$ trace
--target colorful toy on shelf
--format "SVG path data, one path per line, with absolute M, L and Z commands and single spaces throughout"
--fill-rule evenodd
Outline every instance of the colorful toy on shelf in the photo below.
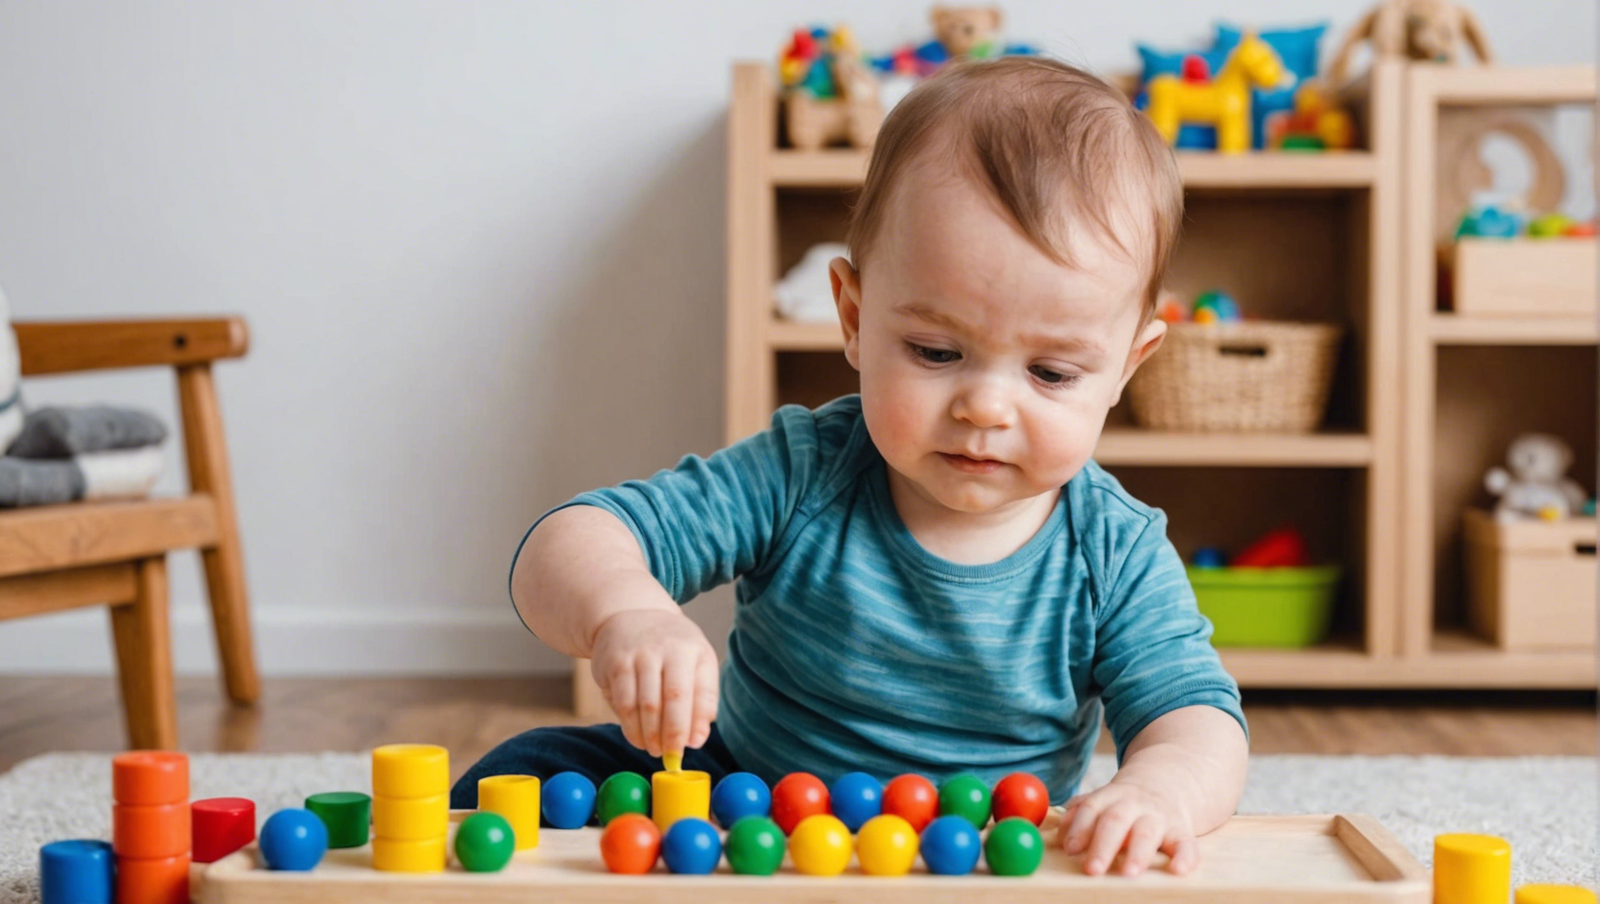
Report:
M 969 6 L 951 7 L 936 5 L 929 11 L 934 39 L 917 46 L 905 45 L 872 62 L 876 67 L 887 72 L 919 78 L 928 76 L 950 61 L 962 59 L 988 59 L 1009 55 L 1033 55 L 1037 50 L 1029 45 L 1001 43 L 998 36 L 1003 22 L 1002 10 L 993 6 Z
M 1550 521 L 1564 520 L 1581 510 L 1588 496 L 1578 484 L 1565 476 L 1573 460 L 1572 450 L 1563 440 L 1547 434 L 1524 434 L 1513 441 L 1507 453 L 1508 468 L 1494 467 L 1485 474 L 1485 487 L 1500 498 L 1494 513 L 1498 520 L 1511 521 L 1532 517 Z
M 1453 238 L 1515 238 L 1523 233 L 1523 219 L 1515 212 L 1494 201 L 1480 201 L 1459 218 Z
M 1374 58 L 1403 58 L 1454 64 L 1460 57 L 1458 46 L 1464 41 L 1485 65 L 1495 62 L 1482 25 L 1470 10 L 1450 0 L 1381 0 L 1376 6 L 1365 14 L 1345 37 L 1328 68 L 1328 82 L 1336 87 L 1345 81 L 1351 56 L 1362 42 L 1370 40 Z
M 1315 82 L 1307 82 L 1295 91 L 1293 109 L 1271 115 L 1266 119 L 1267 145 L 1273 149 L 1288 150 L 1345 150 L 1354 146 L 1354 123 L 1349 113 L 1331 105 L 1320 86 Z
M 1191 318 L 1196 323 L 1233 322 L 1241 319 L 1238 303 L 1231 296 L 1221 290 L 1213 289 L 1200 294 L 1193 303 Z
M 878 82 L 864 60 L 852 34 L 843 25 L 831 31 L 821 28 L 796 31 L 780 56 L 779 71 L 784 93 L 785 123 L 790 144 L 797 148 L 811 150 L 840 141 L 857 148 L 871 147 L 884 114 Z
M 1291 527 L 1282 527 L 1269 532 L 1236 554 L 1228 564 L 1232 567 L 1270 568 L 1306 568 L 1310 563 L 1306 542 L 1300 532 Z
M 1224 153 L 1244 153 L 1251 146 L 1251 87 L 1277 87 L 1287 71 L 1277 53 L 1257 35 L 1248 33 L 1243 36 L 1211 83 L 1198 85 L 1185 82 L 1177 75 L 1158 75 L 1148 84 L 1148 105 L 1145 112 L 1170 145 L 1176 142 L 1180 126 L 1186 123 L 1212 124 L 1217 128 L 1217 149 Z

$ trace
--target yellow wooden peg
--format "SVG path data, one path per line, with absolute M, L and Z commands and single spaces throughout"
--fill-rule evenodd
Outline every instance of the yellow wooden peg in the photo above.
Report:
M 1458 833 L 1440 835 L 1435 838 L 1433 867 L 1434 873 L 1434 904 L 1505 904 L 1511 892 L 1511 846 L 1503 839 L 1487 835 Z

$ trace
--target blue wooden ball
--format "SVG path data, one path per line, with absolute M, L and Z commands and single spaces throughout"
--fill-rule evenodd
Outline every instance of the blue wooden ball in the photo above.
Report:
M 596 787 L 590 779 L 580 773 L 568 771 L 556 774 L 544 784 L 541 794 L 541 808 L 546 821 L 551 827 L 562 829 L 576 829 L 587 825 L 595 813 Z
M 883 784 L 871 775 L 859 771 L 845 774 L 836 781 L 830 790 L 830 797 L 833 814 L 843 822 L 850 832 L 855 833 L 869 820 L 882 812 Z
M 315 868 L 328 848 L 328 836 L 326 826 L 320 818 L 308 810 L 289 807 L 275 813 L 261 826 L 258 842 L 260 851 L 269 869 L 289 871 L 309 871 Z
M 763 780 L 749 772 L 735 772 L 729 774 L 719 781 L 711 794 L 710 803 L 711 812 L 719 825 L 728 828 L 745 816 L 768 816 L 771 808 L 771 791 Z
M 686 817 L 674 822 L 662 838 L 661 849 L 662 858 L 671 872 L 677 874 L 709 874 L 715 870 L 721 858 L 722 850 L 721 840 L 716 830 L 709 822 L 693 817 Z
M 930 872 L 943 875 L 965 875 L 971 872 L 976 866 L 982 846 L 979 833 L 970 820 L 960 815 L 952 814 L 937 818 L 925 828 L 921 836 L 920 849 L 922 857 Z

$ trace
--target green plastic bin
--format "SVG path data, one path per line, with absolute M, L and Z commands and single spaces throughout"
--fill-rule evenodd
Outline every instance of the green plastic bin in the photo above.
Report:
M 1338 566 L 1254 568 L 1207 568 L 1192 566 L 1186 568 L 1201 611 L 1214 625 L 1213 645 L 1220 647 L 1273 647 L 1296 648 L 1314 645 L 1326 639 L 1330 629 L 1339 574 Z

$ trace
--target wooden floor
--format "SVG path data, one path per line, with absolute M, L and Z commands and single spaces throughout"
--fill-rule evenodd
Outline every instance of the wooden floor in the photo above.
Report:
M 500 740 L 532 727 L 571 722 L 567 678 L 272 679 L 264 683 L 263 701 L 252 709 L 229 706 L 213 678 L 183 678 L 178 681 L 181 746 L 188 751 L 247 751 L 270 752 L 361 751 L 386 742 L 417 741 L 446 745 L 457 775 Z M 1596 755 L 1597 725 L 1593 693 L 1395 693 L 1255 692 L 1245 695 L 1255 753 L 1511 755 Z M 0 772 L 31 756 L 51 751 L 120 749 L 124 736 L 115 685 L 112 679 L 72 677 L 0 677 Z M 1109 741 L 1102 735 L 1101 750 L 1110 751 Z

